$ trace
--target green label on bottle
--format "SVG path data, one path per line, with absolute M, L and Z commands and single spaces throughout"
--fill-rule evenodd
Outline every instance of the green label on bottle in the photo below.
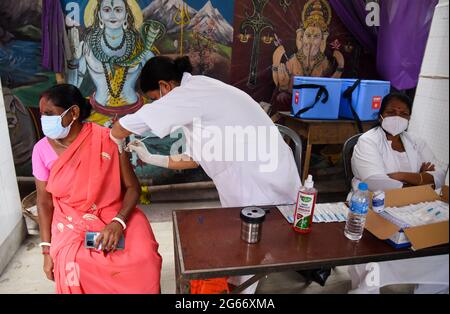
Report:
M 304 194 L 300 192 L 296 209 L 294 217 L 294 226 L 299 229 L 306 229 L 310 228 L 312 221 L 312 212 L 314 207 L 315 201 L 315 194 Z
M 308 229 L 310 225 L 311 220 L 311 216 L 307 216 L 309 217 L 304 217 L 299 220 L 296 225 L 297 228 L 302 229 Z

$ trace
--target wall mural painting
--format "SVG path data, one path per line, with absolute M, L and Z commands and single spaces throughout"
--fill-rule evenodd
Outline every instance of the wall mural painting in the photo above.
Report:
M 90 1 L 74 1 L 79 4 L 79 24 L 73 13 L 73 1 L 64 1 L 63 8 L 66 8 L 66 24 L 74 58 L 68 62 L 67 81 L 79 87 L 85 95 L 90 97 L 90 101 L 95 111 L 89 120 L 108 127 L 121 117 L 135 112 L 147 102 L 136 91 L 138 78 L 145 63 L 155 55 L 181 56 L 186 54 L 190 56 L 195 69 L 195 74 L 203 74 L 225 81 L 229 81 L 231 58 L 231 47 L 233 35 L 232 21 L 233 17 L 233 1 L 213 0 L 139 0 L 88 0 Z M 142 163 L 137 157 L 133 156 L 132 162 L 139 177 L 153 184 L 175 183 L 180 180 L 193 181 L 206 179 L 203 171 L 189 171 L 190 175 L 186 178 L 186 172 L 180 173 L 163 169 Z M 172 144 L 181 138 L 173 136 L 161 139 L 151 135 L 145 142 L 152 153 L 169 154 Z
M 233 48 L 232 83 L 249 93 L 258 101 L 267 101 L 272 103 L 274 111 L 289 111 L 292 97 L 289 90 L 294 75 L 338 78 L 343 77 L 354 77 L 361 75 L 366 78 L 375 78 L 373 64 L 373 57 L 364 51 L 333 13 L 328 0 L 245 0 L 236 3 L 235 18 L 235 25 L 236 33 Z
M 185 1 L 175 0 L 153 0 L 143 11 L 145 19 L 153 19 L 161 22 L 166 26 L 167 32 L 158 47 L 162 54 L 171 56 L 184 55 L 189 55 L 194 66 L 195 74 L 201 74 L 210 76 L 226 82 L 230 82 L 230 73 L 231 57 L 233 38 L 233 22 L 234 0 L 189 0 Z
M 376 78 L 373 57 L 360 47 L 332 11 L 327 0 L 84 0 L 60 0 L 64 12 L 70 53 L 66 66 L 65 80 L 78 86 L 90 100 L 95 110 L 90 120 L 109 127 L 118 117 L 137 111 L 146 101 L 137 92 L 137 80 L 144 63 L 155 55 L 179 56 L 189 54 L 195 68 L 195 74 L 204 74 L 232 84 L 247 92 L 258 101 L 272 101 L 276 110 L 289 110 L 291 101 L 289 87 L 293 75 L 333 77 L 353 77 Z M 14 0 L 1 0 L 0 8 L 0 73 L 7 98 L 8 119 L 17 169 L 21 169 L 21 175 L 31 175 L 29 162 L 33 145 L 39 136 L 38 99 L 40 93 L 56 83 L 55 74 L 45 71 L 41 65 L 41 25 L 42 1 Z M 134 156 L 132 161 L 139 177 L 153 184 L 160 184 L 199 181 L 207 179 L 201 170 L 175 172 L 143 164 Z M 154 136 L 144 141 L 153 153 L 169 154 L 171 145 L 180 138 L 159 139 Z M 32 139 L 30 143 L 20 140 L 24 138 Z
M 155 42 L 165 34 L 165 26 L 157 21 L 150 20 L 144 22 L 141 10 L 136 1 L 132 0 L 125 1 L 121 0 L 89 0 L 84 12 L 84 28 L 81 39 L 79 27 L 71 27 L 69 31 L 69 40 L 74 48 L 74 59 L 69 61 L 69 67 L 67 75 L 67 82 L 80 87 L 85 77 L 89 76 L 94 85 L 94 90 L 90 96 L 90 101 L 95 111 L 89 120 L 108 127 L 119 117 L 135 112 L 143 105 L 144 101 L 136 91 L 136 83 L 142 68 L 148 60 L 154 56 Z
M 33 146 L 37 142 L 39 134 L 38 115 L 38 110 L 37 106 L 39 93 L 56 82 L 54 73 L 45 71 L 41 65 L 41 14 L 42 10 L 41 1 L 15 0 L 1 0 L 0 5 L 0 76 L 10 138 L 17 176 L 31 176 L 31 158 Z

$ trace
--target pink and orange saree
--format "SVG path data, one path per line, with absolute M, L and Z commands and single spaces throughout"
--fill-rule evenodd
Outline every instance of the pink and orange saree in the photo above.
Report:
M 52 194 L 54 207 L 52 226 L 52 245 L 50 253 L 54 263 L 54 271 L 57 293 L 86 293 L 90 294 L 109 293 L 143 294 L 160 292 L 160 276 L 162 259 L 158 252 L 158 246 L 147 218 L 138 208 L 130 215 L 125 232 L 125 250 L 108 254 L 83 247 L 86 231 L 100 232 L 121 209 L 123 193 L 121 187 L 119 156 L 117 146 L 109 138 L 109 129 L 103 128 L 91 123 L 86 123 L 77 138 L 52 166 L 47 186 L 48 192 Z

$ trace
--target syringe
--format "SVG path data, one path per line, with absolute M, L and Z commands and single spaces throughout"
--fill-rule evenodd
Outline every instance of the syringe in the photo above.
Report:
M 126 152 L 131 152 L 131 151 L 128 146 L 129 144 L 133 143 L 138 144 L 143 142 L 147 139 L 153 137 L 153 135 L 150 135 L 142 139 L 138 140 L 134 140 L 128 144 L 126 148 L 125 149 Z

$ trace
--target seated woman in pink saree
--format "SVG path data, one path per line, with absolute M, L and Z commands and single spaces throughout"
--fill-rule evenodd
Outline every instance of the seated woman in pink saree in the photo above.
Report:
M 46 137 L 36 144 L 33 153 L 33 173 L 36 179 L 37 193 L 37 202 L 39 213 L 42 251 L 44 255 L 44 270 L 48 278 L 56 282 L 56 293 L 79 294 L 118 293 L 142 294 L 147 293 L 160 293 L 160 276 L 162 259 L 158 252 L 158 246 L 147 218 L 136 206 L 140 193 L 140 186 L 130 164 L 126 153 L 119 154 L 117 145 L 109 139 L 109 129 L 103 128 L 95 124 L 81 122 L 90 115 L 90 107 L 77 88 L 71 85 L 58 85 L 45 92 L 41 97 L 40 106 L 42 127 Z M 96 242 L 97 249 L 89 249 L 85 247 L 85 232 L 101 232 Z M 124 250 L 118 250 L 117 246 L 123 234 L 125 241 Z

